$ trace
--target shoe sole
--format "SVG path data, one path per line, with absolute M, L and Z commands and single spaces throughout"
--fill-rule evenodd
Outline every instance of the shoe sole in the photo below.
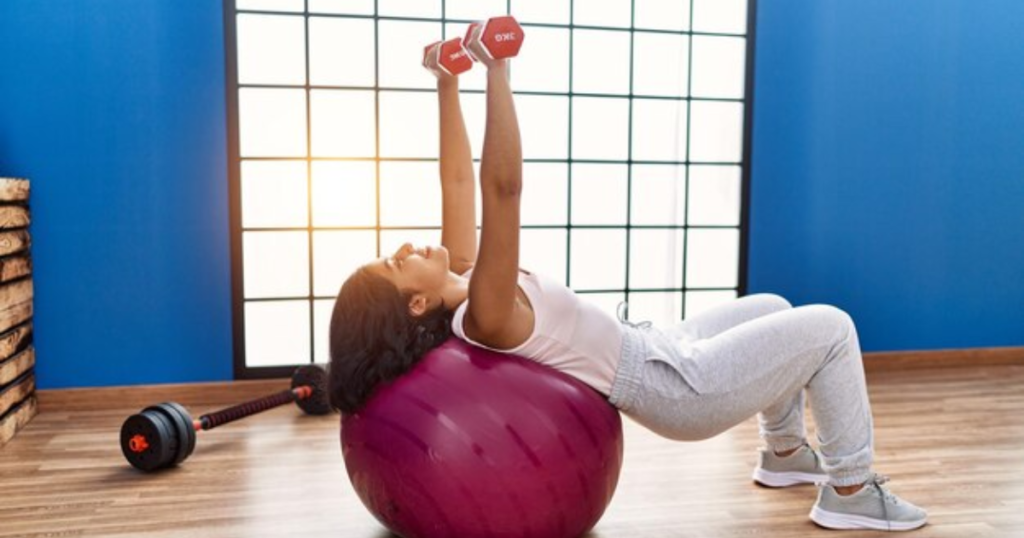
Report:
M 864 516 L 831 512 L 822 509 L 815 505 L 810 513 L 810 519 L 820 526 L 831 529 L 840 530 L 867 529 L 887 531 L 907 531 L 916 529 L 925 525 L 927 519 L 923 518 L 919 520 L 905 521 L 886 521 Z
M 827 481 L 829 475 L 799 472 L 776 472 L 768 471 L 762 468 L 755 468 L 753 475 L 753 480 L 757 483 L 763 486 L 777 488 L 808 484 L 812 484 Z

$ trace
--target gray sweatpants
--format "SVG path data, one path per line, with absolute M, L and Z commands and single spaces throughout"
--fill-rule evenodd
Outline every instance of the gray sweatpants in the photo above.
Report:
M 667 330 L 625 324 L 622 353 L 609 401 L 637 422 L 660 435 L 677 440 L 699 440 L 715 436 L 758 413 L 761 436 L 769 447 L 782 452 L 805 443 L 804 404 L 805 391 L 815 418 L 823 467 L 834 485 L 856 485 L 870 479 L 873 454 L 873 425 L 856 328 L 850 316 L 838 308 L 825 305 L 812 305 L 793 308 L 785 299 L 769 293 L 744 297 L 696 315 Z

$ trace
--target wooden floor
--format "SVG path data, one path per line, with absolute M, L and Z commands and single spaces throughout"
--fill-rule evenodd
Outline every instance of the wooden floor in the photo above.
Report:
M 219 537 L 314 536 L 384 538 L 389 536 L 364 509 L 349 485 L 340 456 L 337 417 L 305 417 L 290 405 L 202 434 L 194 454 L 180 468 L 147 476 L 128 468 L 119 451 L 118 434 L 123 418 L 149 404 L 173 398 L 185 404 L 194 415 L 282 388 L 284 382 L 247 382 L 224 385 L 166 386 L 146 389 L 53 391 L 40 393 L 41 412 L 0 454 L 0 536 L 206 536 Z M 893 490 L 930 510 L 931 525 L 907 535 L 925 537 L 1024 537 L 1024 365 L 872 372 L 869 383 L 877 426 L 877 470 L 892 477 Z M 774 537 L 879 536 L 883 533 L 824 531 L 806 519 L 816 494 L 813 485 L 776 491 L 755 487 L 749 480 L 758 440 L 752 420 L 715 439 L 698 443 L 675 443 L 658 438 L 626 420 L 626 458 L 618 491 L 606 514 L 588 538 L 769 536 Z

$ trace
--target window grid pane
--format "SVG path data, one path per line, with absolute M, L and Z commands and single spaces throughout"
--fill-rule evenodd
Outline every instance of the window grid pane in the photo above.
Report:
M 747 0 L 730 0 L 721 6 L 710 0 L 619 0 L 600 6 L 572 1 L 311 0 L 276 4 L 279 14 L 264 0 L 236 0 L 237 16 L 226 20 L 237 40 L 228 50 L 234 109 L 232 172 L 233 231 L 251 259 L 234 260 L 245 286 L 235 312 L 271 312 L 294 333 L 307 332 L 310 340 L 296 343 L 287 363 L 327 361 L 325 338 L 335 292 L 360 259 L 386 255 L 403 242 L 435 244 L 440 240 L 440 187 L 437 177 L 438 122 L 432 77 L 419 67 L 419 55 L 427 42 L 462 34 L 469 19 L 509 7 L 525 27 L 526 46 L 511 70 L 525 159 L 521 259 L 613 314 L 618 301 L 633 300 L 630 316 L 666 324 L 740 294 L 745 288 L 744 256 L 745 236 L 747 80 Z M 462 101 L 477 173 L 483 137 L 484 79 L 479 66 L 464 78 Z M 237 371 L 273 366 L 258 350 L 241 351 L 245 361 Z M 263 345 L 253 333 L 270 318 L 258 316 L 243 328 L 242 346 Z M 278 54 L 269 62 L 253 63 L 270 44 Z M 331 50 L 358 47 L 360 56 L 337 56 Z M 546 51 L 530 49 L 531 37 L 538 44 Z

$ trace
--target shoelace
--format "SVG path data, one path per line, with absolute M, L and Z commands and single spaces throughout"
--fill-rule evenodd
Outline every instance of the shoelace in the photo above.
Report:
M 651 321 L 643 321 L 635 323 L 626 319 L 628 308 L 628 304 L 625 300 L 618 303 L 616 313 L 619 322 L 634 328 L 645 330 L 650 329 L 653 325 Z
M 886 476 L 875 474 L 865 485 L 866 488 L 870 483 L 879 492 L 882 505 L 883 516 L 887 524 L 888 530 L 892 532 L 891 521 L 888 512 L 887 504 L 890 500 L 895 505 L 899 504 L 896 497 L 890 492 L 881 486 L 890 480 L 888 476 Z

